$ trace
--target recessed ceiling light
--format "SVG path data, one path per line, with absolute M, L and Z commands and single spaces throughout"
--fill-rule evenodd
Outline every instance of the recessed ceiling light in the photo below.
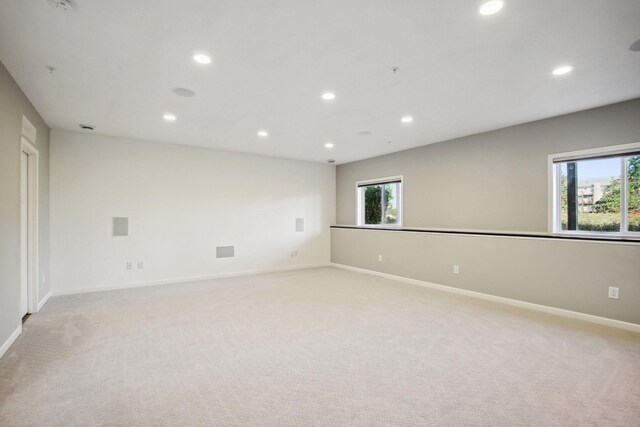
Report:
M 195 54 L 193 57 L 193 59 L 197 62 L 201 64 L 210 64 L 211 62 L 211 57 L 205 54 Z
M 323 93 L 322 96 L 321 96 L 323 100 L 327 100 L 328 101 L 333 100 L 337 97 L 336 96 L 334 93 L 330 92 L 327 92 Z
M 498 12 L 502 9 L 504 5 L 503 1 L 498 0 L 494 0 L 483 4 L 479 9 L 479 13 L 486 16 L 494 14 Z
M 170 113 L 165 113 L 163 116 L 164 120 L 169 121 L 171 122 L 176 120 L 177 118 L 174 114 Z
M 552 71 L 552 75 L 559 76 L 567 74 L 573 71 L 575 67 L 571 65 L 564 65 L 556 68 Z
M 175 95 L 183 97 L 191 97 L 195 96 L 195 92 L 191 90 L 184 88 L 176 88 L 171 91 L 175 94 Z
M 268 137 L 269 133 L 265 130 L 261 130 L 257 132 L 258 137 L 264 138 Z
M 324 144 L 324 147 L 328 149 L 330 149 L 334 147 L 334 144 L 330 142 L 328 142 Z
M 401 118 L 402 123 L 409 123 L 413 122 L 413 117 L 409 116 L 405 116 Z

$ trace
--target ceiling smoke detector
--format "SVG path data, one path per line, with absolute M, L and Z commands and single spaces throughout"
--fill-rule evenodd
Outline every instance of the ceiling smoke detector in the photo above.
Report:
M 333 159 L 329 159 L 326 161 L 330 164 L 334 164 L 335 162 L 335 160 Z
M 90 125 L 86 124 L 79 124 L 79 127 L 84 130 L 88 130 L 91 131 L 95 130 L 95 126 Z
M 76 6 L 75 1 L 71 0 L 48 0 L 49 4 L 50 4 L 59 9 L 66 11 L 71 10 L 76 8 Z

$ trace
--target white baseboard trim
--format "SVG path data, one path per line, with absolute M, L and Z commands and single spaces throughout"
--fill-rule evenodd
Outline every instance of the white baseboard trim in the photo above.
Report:
M 22 332 L 22 325 L 21 323 L 18 327 L 9 337 L 2 345 L 0 348 L 0 357 L 1 359 L 4 355 L 19 336 Z
M 40 311 L 42 308 L 47 302 L 51 296 L 51 291 L 49 291 L 45 297 L 38 303 L 37 307 L 37 311 Z
M 568 310 L 526 302 L 498 296 L 433 283 L 375 271 L 336 263 L 329 264 L 334 267 L 353 271 L 382 277 L 429 288 L 462 295 L 518 307 L 560 316 L 575 319 L 630 331 L 640 333 L 640 324 L 636 324 Z
M 70 290 L 57 291 L 53 290 L 49 293 L 53 296 L 57 296 L 116 290 L 141 287 L 191 282 L 234 277 L 271 273 L 291 271 L 315 268 L 326 267 L 330 265 L 329 263 L 322 263 L 318 264 L 312 264 L 296 266 L 289 266 L 267 269 L 255 270 L 198 276 L 185 277 L 168 279 L 156 281 L 137 282 L 108 286 Z

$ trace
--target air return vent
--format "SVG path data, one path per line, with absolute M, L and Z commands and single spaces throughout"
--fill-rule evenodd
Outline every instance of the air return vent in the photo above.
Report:
M 216 247 L 216 258 L 229 258 L 234 257 L 234 246 L 220 246 Z

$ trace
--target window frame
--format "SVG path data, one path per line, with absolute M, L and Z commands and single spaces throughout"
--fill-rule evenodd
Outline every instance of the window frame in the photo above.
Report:
M 403 195 L 404 187 L 404 175 L 396 175 L 387 177 L 356 181 L 355 189 L 356 193 L 356 212 L 357 224 L 359 227 L 376 228 L 403 228 L 403 220 L 404 208 L 403 203 L 404 199 Z M 398 210 L 397 214 L 398 220 L 396 224 L 385 224 L 384 222 L 380 224 L 365 224 L 364 217 L 363 200 L 362 196 L 365 192 L 360 189 L 369 186 L 388 184 L 390 181 L 399 181 L 399 190 L 397 195 L 398 199 Z M 384 209 L 382 221 L 384 221 Z
M 626 157 L 640 150 L 640 142 L 619 145 L 552 154 L 548 155 L 548 232 L 552 234 L 578 237 L 582 236 L 589 237 L 636 238 L 640 237 L 640 232 L 628 231 L 628 190 Z M 620 206 L 620 232 L 606 232 L 575 230 L 561 230 L 561 192 L 560 167 L 562 162 L 577 161 L 593 159 L 606 156 L 620 157 L 621 167 L 620 179 L 621 183 Z

